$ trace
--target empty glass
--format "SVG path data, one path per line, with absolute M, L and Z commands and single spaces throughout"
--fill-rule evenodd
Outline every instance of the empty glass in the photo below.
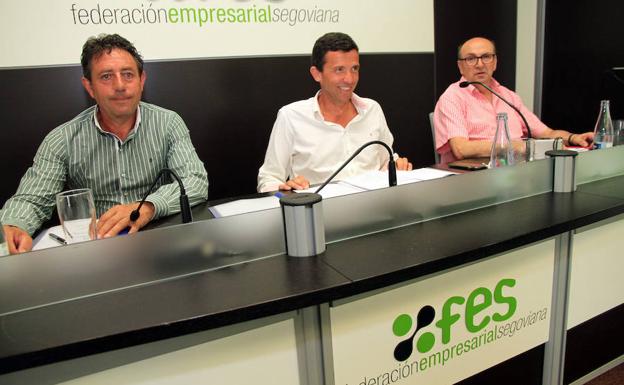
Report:
M 68 244 L 86 241 L 96 239 L 96 214 L 93 196 L 89 188 L 65 191 L 56 195 L 57 208 L 61 226 L 65 235 L 65 239 Z
M 616 120 L 613 120 L 614 132 L 614 146 L 623 145 L 624 145 L 624 120 L 620 119 Z

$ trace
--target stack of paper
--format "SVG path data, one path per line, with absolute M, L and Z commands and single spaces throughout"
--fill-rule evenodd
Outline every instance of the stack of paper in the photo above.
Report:
M 279 196 L 269 196 L 265 197 L 250 199 L 243 199 L 230 202 L 210 207 L 209 209 L 215 217 L 223 217 L 241 214 L 249 212 L 264 210 L 279 207 Z
M 360 175 L 340 181 L 334 182 L 327 185 L 323 188 L 319 194 L 325 199 L 345 195 L 388 187 L 388 175 L 387 171 L 371 171 Z M 279 198 L 282 194 L 278 194 L 273 196 L 251 199 L 243 199 L 211 207 L 210 210 L 216 217 L 222 217 L 275 208 L 279 207 Z M 440 178 L 455 174 L 456 173 L 430 168 L 422 168 L 417 170 L 407 171 L 397 171 L 397 184 L 401 185 L 411 183 Z M 297 193 L 314 192 L 318 189 L 318 185 L 305 190 L 296 190 Z
M 339 182 L 337 183 L 348 184 L 367 190 L 372 190 L 389 187 L 388 175 L 388 171 L 372 171 L 352 177 Z M 456 173 L 430 168 L 422 168 L 417 170 L 405 171 L 397 171 L 397 184 L 400 185 L 440 178 L 455 174 Z

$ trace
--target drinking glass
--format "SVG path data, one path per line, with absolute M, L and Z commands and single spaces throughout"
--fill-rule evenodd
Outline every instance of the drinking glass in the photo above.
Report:
M 62 192 L 56 195 L 57 208 L 61 226 L 65 235 L 65 239 L 68 244 L 86 241 L 96 239 L 96 214 L 93 196 L 91 189 L 87 188 L 71 190 Z
M 614 136 L 614 146 L 623 145 L 624 145 L 624 120 L 620 119 L 616 120 L 613 120 Z

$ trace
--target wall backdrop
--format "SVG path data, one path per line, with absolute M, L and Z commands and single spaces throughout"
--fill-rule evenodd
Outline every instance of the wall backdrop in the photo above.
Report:
M 546 21 L 542 117 L 548 125 L 578 132 L 593 131 L 599 111 L 600 100 L 607 99 L 611 101 L 612 118 L 624 119 L 624 42 L 621 25 L 624 12 L 624 3 L 617 0 L 592 1 L 588 0 L 577 1 L 571 8 L 568 2 L 552 0 L 546 2 Z
M 351 0 L 332 1 L 328 0 L 81 0 L 26 0 L 19 2 L 3 2 L 0 6 L 0 31 L 2 35 L 0 63 L 0 113 L 3 117 L 2 125 L 10 142 L 0 154 L 0 161 L 8 165 L 0 192 L 0 202 L 15 193 L 20 177 L 31 164 L 36 149 L 47 132 L 76 115 L 92 103 L 80 84 L 81 71 L 78 64 L 82 44 L 90 36 L 102 33 L 119 33 L 134 43 L 146 60 L 147 79 L 144 100 L 177 111 L 187 123 L 195 146 L 208 171 L 211 199 L 254 193 L 257 175 L 277 110 L 287 103 L 312 96 L 319 87 L 309 75 L 309 54 L 315 40 L 325 32 L 340 31 L 350 34 L 360 47 L 362 70 L 357 93 L 380 101 L 395 139 L 395 150 L 411 159 L 419 167 L 434 162 L 427 113 L 433 109 L 434 40 L 433 19 L 433 0 L 392 0 L 384 2 Z

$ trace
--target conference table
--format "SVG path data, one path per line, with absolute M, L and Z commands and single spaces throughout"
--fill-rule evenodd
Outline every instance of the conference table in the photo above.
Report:
M 281 209 L 277 208 L 214 219 L 206 205 L 193 208 L 195 222 L 182 225 L 178 216 L 165 218 L 139 234 L 66 246 L 0 258 L 0 384 L 140 384 L 226 383 L 231 384 L 454 384 L 459 382 L 521 384 L 577 383 L 623 361 L 624 280 L 620 278 L 624 265 L 618 245 L 624 230 L 624 147 L 578 154 L 574 171 L 576 192 L 553 192 L 556 169 L 548 159 L 322 200 L 327 245 L 325 253 L 309 258 L 286 256 Z

